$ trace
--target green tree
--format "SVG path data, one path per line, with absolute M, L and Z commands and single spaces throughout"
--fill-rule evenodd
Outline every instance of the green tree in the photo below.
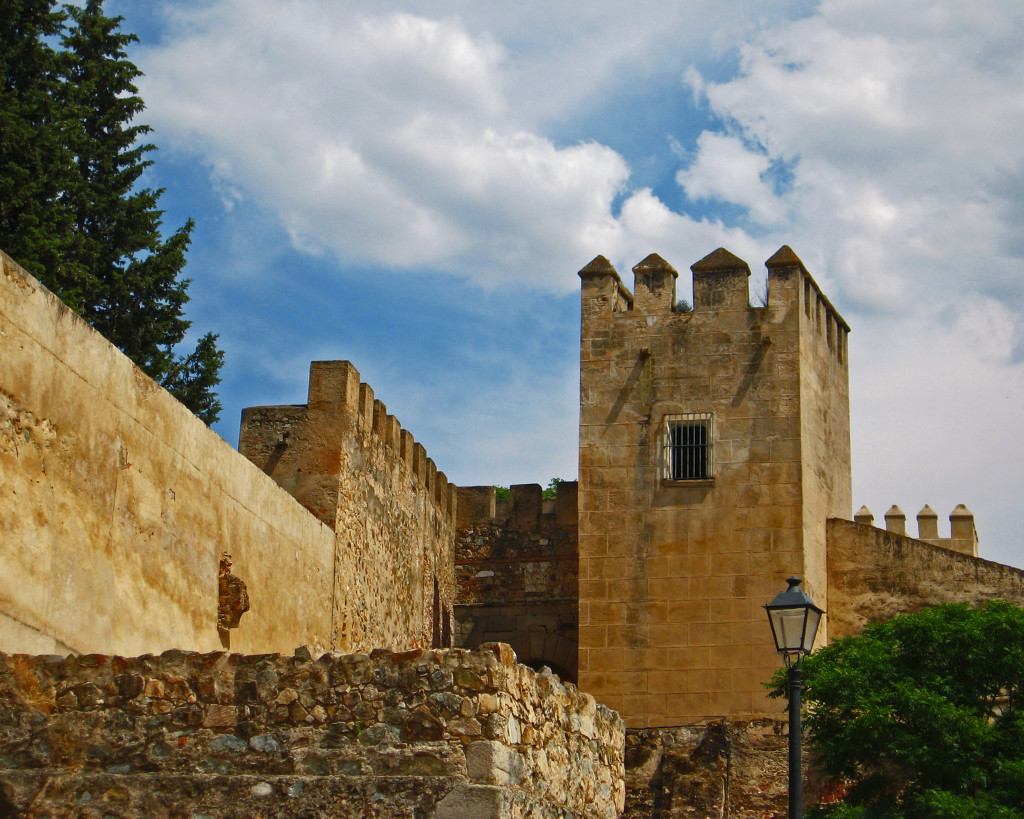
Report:
M 1019 819 L 1024 816 L 1024 713 L 1020 708 L 1024 690 L 1024 609 L 998 600 L 972 610 L 965 605 L 945 605 L 866 627 L 862 634 L 837 641 L 806 658 L 804 668 L 807 737 L 826 773 L 850 785 L 842 801 L 811 810 L 808 816 L 850 819 L 970 819 Z M 773 680 L 773 696 L 785 696 L 784 672 Z
M 0 244 L 139 366 L 209 424 L 217 420 L 221 406 L 214 392 L 223 358 L 212 332 L 200 338 L 194 351 L 181 357 L 176 352 L 191 324 L 184 317 L 189 280 L 181 277 L 193 224 L 190 220 L 164 240 L 158 201 L 162 191 L 139 186 L 140 178 L 152 161 L 146 158 L 155 146 L 141 142 L 150 127 L 134 122 L 145 106 L 134 84 L 141 72 L 127 58 L 126 47 L 138 38 L 119 29 L 122 18 L 105 16 L 101 0 L 55 10 L 54 0 L 15 0 L 4 5 L 6 30 L 17 49 L 34 57 L 28 68 L 12 58 L 5 62 L 4 102 L 11 102 L 13 112 L 0 121 L 0 145 L 9 130 L 12 151 L 0 153 L 0 188 L 11 205 L 7 211 L 0 209 Z M 49 45 L 59 33 L 61 49 Z
M 0 6 L 0 68 L 4 72 L 0 89 L 0 245 L 36 275 L 49 269 L 62 278 L 74 279 L 64 268 L 64 241 L 71 231 L 70 213 L 62 205 L 62 195 L 71 183 L 73 155 L 67 143 L 68 125 L 56 96 L 62 82 L 62 56 L 50 45 L 62 32 L 66 14 L 54 9 L 52 0 L 5 0 Z

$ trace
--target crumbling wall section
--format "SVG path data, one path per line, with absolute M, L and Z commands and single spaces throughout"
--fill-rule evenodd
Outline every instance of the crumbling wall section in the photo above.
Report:
M 783 719 L 763 718 L 751 720 L 727 720 L 670 728 L 629 729 L 626 740 L 626 779 L 627 795 L 624 819 L 670 819 L 699 816 L 726 819 L 762 819 L 786 816 L 788 809 L 788 737 Z M 804 749 L 804 805 L 810 806 L 820 801 L 826 780 L 813 768 L 811 754 Z
M 538 674 L 518 663 L 507 645 L 490 645 L 477 651 L 449 650 L 343 655 L 331 653 L 314 660 L 305 648 L 290 656 L 173 652 L 130 659 L 97 655 L 63 658 L 0 655 L 0 811 L 38 815 L 190 817 L 198 816 L 479 817 L 616 817 L 622 809 L 624 726 L 618 715 L 549 674 Z
M 543 498 L 539 484 L 511 486 L 508 499 L 496 500 L 494 486 L 459 487 L 456 567 L 458 587 L 455 642 L 467 646 L 496 641 L 511 643 L 521 661 L 537 669 L 546 665 L 568 681 L 576 681 L 578 648 L 578 592 L 577 483 L 560 481 L 554 498 Z

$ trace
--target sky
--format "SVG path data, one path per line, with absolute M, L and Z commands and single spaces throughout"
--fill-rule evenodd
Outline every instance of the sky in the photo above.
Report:
M 854 510 L 866 503 L 878 522 L 893 503 L 912 519 L 926 502 L 938 513 L 943 537 L 954 505 L 964 503 L 975 513 L 982 557 L 1024 566 L 1024 147 L 1024 5 L 1017 0 L 732 0 L 481 3 L 477 0 L 107 0 L 106 9 L 141 38 L 129 55 L 146 75 L 138 82 L 157 152 L 146 183 L 163 188 L 166 230 L 196 219 L 188 267 L 194 337 L 213 329 L 226 353 L 219 434 L 236 445 L 241 409 L 251 405 L 305 403 L 309 361 L 347 358 L 451 480 L 459 485 L 537 483 L 577 476 L 579 269 L 603 253 L 631 286 L 631 267 L 654 251 L 680 271 L 679 296 L 688 296 L 690 265 L 722 245 L 749 262 L 755 292 L 776 249 L 790 245 L 849 324 Z

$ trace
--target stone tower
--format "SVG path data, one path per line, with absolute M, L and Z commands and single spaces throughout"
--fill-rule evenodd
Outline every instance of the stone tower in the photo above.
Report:
M 847 326 L 788 246 L 769 258 L 767 306 L 751 306 L 748 292 L 749 266 L 722 248 L 693 265 L 693 309 L 676 309 L 676 270 L 655 254 L 634 267 L 634 293 L 629 292 L 610 263 L 600 255 L 582 271 L 581 393 L 579 499 L 580 686 L 623 714 L 631 728 L 676 725 L 710 718 L 779 712 L 781 706 L 766 699 L 762 685 L 779 666 L 763 608 L 794 573 L 804 578 L 804 589 L 826 609 L 826 518 L 851 516 Z

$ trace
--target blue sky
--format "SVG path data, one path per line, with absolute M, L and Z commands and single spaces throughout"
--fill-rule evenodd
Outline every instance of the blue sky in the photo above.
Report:
M 782 244 L 791 245 L 850 324 L 855 508 L 866 503 L 879 518 L 895 502 L 911 517 L 927 502 L 944 518 L 961 501 L 975 512 L 983 557 L 1023 565 L 1024 412 L 1024 59 L 1024 9 L 1018 0 L 902 0 L 667 2 L 345 2 L 318 0 L 108 0 L 106 7 L 142 38 L 132 56 L 146 75 L 140 86 L 159 151 L 148 182 L 163 187 L 168 231 L 192 216 L 197 222 L 187 273 L 193 280 L 189 315 L 198 333 L 214 329 L 227 353 L 218 432 L 235 444 L 244 405 L 303 403 L 310 359 L 348 359 L 452 481 L 461 484 L 539 482 L 576 476 L 579 269 L 600 252 L 610 258 L 629 284 L 631 265 L 655 251 L 680 270 L 680 295 L 686 296 L 688 266 L 721 245 L 747 260 L 758 280 L 765 260 Z

